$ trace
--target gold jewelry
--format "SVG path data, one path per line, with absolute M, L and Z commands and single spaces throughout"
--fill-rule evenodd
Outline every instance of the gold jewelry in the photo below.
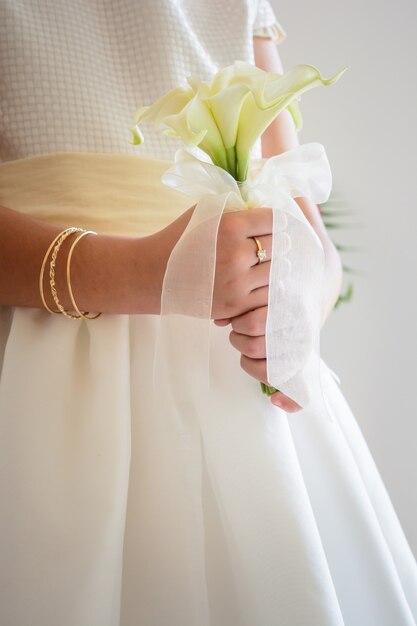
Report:
M 44 295 L 43 285 L 44 277 L 44 273 L 47 260 L 52 249 L 61 236 L 65 233 L 71 234 L 71 233 L 82 230 L 82 229 L 75 227 L 69 227 L 57 235 L 50 245 L 44 257 L 40 272 L 39 281 L 39 286 L 41 299 L 46 310 L 52 314 L 60 315 L 62 313 L 61 310 L 57 311 L 52 310 L 47 304 Z
M 256 254 L 258 258 L 258 263 L 256 264 L 259 264 L 265 261 L 267 257 L 267 254 L 266 249 L 263 248 L 258 238 L 254 237 L 253 236 L 254 242 L 255 240 L 257 246 L 257 250 Z
M 75 301 L 72 289 L 71 282 L 71 268 L 70 270 L 71 263 L 71 259 L 73 251 L 76 245 L 81 238 L 89 234 L 98 235 L 95 231 L 84 230 L 73 242 L 69 251 L 67 259 L 67 285 L 71 301 L 73 306 L 75 310 L 79 315 L 76 319 L 80 319 L 81 318 L 89 320 L 97 319 L 101 314 L 101 312 L 88 318 L 88 312 L 82 313 L 79 309 Z
M 55 277 L 55 273 L 56 259 L 61 246 L 64 240 L 71 234 L 76 231 L 80 231 L 84 232 L 84 229 L 79 228 L 73 229 L 70 228 L 63 232 L 59 238 L 53 250 L 50 265 L 50 280 L 51 292 L 54 300 L 60 312 L 70 319 L 80 319 L 80 316 L 75 316 L 66 311 L 59 301 L 56 289 Z

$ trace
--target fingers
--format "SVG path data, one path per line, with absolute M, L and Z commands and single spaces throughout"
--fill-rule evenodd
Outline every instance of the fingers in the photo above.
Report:
M 218 315 L 216 309 L 212 309 L 212 313 L 218 322 L 223 319 L 228 321 L 218 323 L 217 325 L 227 325 L 231 319 L 251 311 L 268 305 L 269 287 L 270 262 L 265 262 L 254 268 L 250 268 L 249 274 L 242 281 L 229 281 L 224 290 L 223 303 L 223 315 Z M 215 284 L 213 296 L 213 301 L 216 297 L 217 293 L 217 287 Z M 239 302 L 239 308 L 236 310 L 235 302 Z
M 260 287 L 251 291 L 247 299 L 247 306 L 238 314 L 244 314 L 258 308 L 263 307 L 268 305 L 268 300 L 269 286 L 263 286 L 265 287 Z
M 244 210 L 246 223 L 246 235 L 249 237 L 265 235 L 271 235 L 273 227 L 272 216 L 272 208 L 266 207 L 261 207 L 259 208 L 255 208 L 248 210 Z
M 253 261 L 252 266 L 260 265 L 266 261 L 271 261 L 272 241 L 272 235 L 265 235 L 257 237 L 257 238 L 261 246 L 266 252 L 266 259 L 259 264 L 257 255 L 258 247 L 253 237 L 247 238 L 247 242 L 248 254 L 250 255 L 250 259 L 253 255 Z
M 224 214 L 223 220 L 220 224 L 217 242 L 217 251 L 221 256 L 224 252 L 226 259 L 229 264 L 236 265 L 242 270 L 261 264 L 271 259 L 272 243 L 272 234 L 268 233 L 262 235 L 256 236 L 262 248 L 266 253 L 266 257 L 264 261 L 259 262 L 257 254 L 258 250 L 257 244 L 253 236 L 247 234 L 248 229 L 246 221 L 243 216 L 236 217 L 236 212 Z M 257 212 L 262 209 L 254 209 Z M 249 210 L 244 213 L 249 213 Z
M 215 319 L 214 322 L 217 326 L 226 326 L 231 323 L 232 327 L 237 333 L 244 334 L 251 336 L 260 336 L 265 335 L 266 324 L 268 308 L 266 305 L 252 310 L 251 310 L 246 313 L 230 318 Z
M 226 326 L 231 322 L 231 318 L 224 318 L 222 319 L 215 319 L 214 322 L 216 325 L 222 327 L 222 326 Z
M 266 359 L 254 359 L 242 354 L 240 360 L 240 364 L 243 370 L 248 374 L 257 380 L 266 384 L 267 385 L 269 384 L 267 379 Z
M 256 379 L 266 384 L 270 384 L 267 382 L 266 359 L 252 359 L 242 354 L 241 359 L 241 366 L 244 371 Z M 296 402 L 281 392 L 279 390 L 270 396 L 271 403 L 281 408 L 285 411 L 291 413 L 295 413 L 302 409 Z
M 243 354 L 253 359 L 266 359 L 266 347 L 265 336 L 249 336 L 244 334 L 240 334 L 232 330 L 229 335 L 229 340 L 233 347 L 234 347 Z
M 277 392 L 271 395 L 270 398 L 272 404 L 281 408 L 285 411 L 292 413 L 297 412 L 303 408 L 293 400 L 278 390 Z
M 249 285 L 252 290 L 269 285 L 270 279 L 270 275 L 271 261 L 265 261 L 249 269 Z
M 242 315 L 234 317 L 231 321 L 232 329 L 238 333 L 253 336 L 260 336 L 265 335 L 265 331 L 268 308 L 267 306 L 263 306 L 250 311 Z
M 224 272 L 226 277 L 219 290 L 223 295 L 223 315 L 214 320 L 217 326 L 225 326 L 230 323 L 232 327 L 229 337 L 231 345 L 241 353 L 241 366 L 244 371 L 255 379 L 268 385 L 265 334 L 269 288 L 269 276 L 271 267 L 272 237 L 272 209 L 265 207 L 249 210 L 223 214 L 219 231 L 217 263 Z M 271 395 L 271 403 L 290 413 L 298 411 L 302 408 L 293 400 L 278 391 Z M 258 239 L 261 247 L 266 253 L 266 258 L 260 263 L 257 254 L 259 248 L 254 238 Z M 215 282 L 214 295 L 218 291 Z M 282 245 L 290 245 L 285 240 Z M 237 293 L 242 295 L 238 298 Z
M 228 319 L 264 305 L 268 304 L 268 290 L 272 241 L 271 229 L 272 225 L 272 209 L 262 207 L 250 210 L 225 212 L 221 219 L 218 232 L 216 254 L 216 263 L 213 294 L 212 316 L 216 319 Z M 267 256 L 264 261 L 258 262 L 257 252 L 258 248 L 253 236 L 258 238 L 262 247 L 266 252 Z

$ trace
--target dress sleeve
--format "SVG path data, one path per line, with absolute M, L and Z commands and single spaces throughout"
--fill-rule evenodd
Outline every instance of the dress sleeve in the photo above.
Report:
M 253 35 L 270 38 L 277 44 L 282 43 L 287 36 L 285 31 L 277 19 L 274 11 L 269 1 L 270 0 L 257 0 L 257 8 L 253 25 Z

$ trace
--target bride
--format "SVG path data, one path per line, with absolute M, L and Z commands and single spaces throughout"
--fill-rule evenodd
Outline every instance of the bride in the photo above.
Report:
M 217 238 L 213 303 L 209 325 L 209 360 L 195 348 L 201 339 L 190 321 L 180 344 L 161 315 L 161 295 L 170 255 L 193 216 L 197 203 L 161 184 L 161 177 L 172 164 L 175 142 L 150 129 L 141 153 L 126 144 L 126 131 L 138 102 L 152 101 L 190 74 L 210 74 L 238 58 L 270 71 L 282 72 L 276 45 L 286 37 L 267 0 L 164 2 L 121 0 L 112 3 L 6 0 L 0 8 L 0 67 L 3 120 L 0 129 L 0 504 L 0 623 L 5 626 L 276 626 L 417 626 L 417 565 L 371 454 L 333 372 L 320 360 L 321 403 L 304 407 L 280 390 L 268 399 L 260 393 L 259 381 L 268 382 L 266 331 L 274 227 L 271 206 L 223 214 Z M 341 263 L 312 198 L 298 197 L 296 202 L 321 242 L 325 258 L 322 326 L 331 314 L 341 288 Z M 290 116 L 285 110 L 265 133 L 253 157 L 290 154 L 299 144 Z M 154 377 L 153 364 L 160 345 L 167 349 L 160 365 L 165 376 Z M 201 385 L 199 363 L 208 366 L 209 388 Z M 198 285 L 190 282 L 188 296 L 191 302 Z M 194 363 L 183 358 L 189 351 L 198 357 Z M 267 258 L 257 256 L 260 244 Z

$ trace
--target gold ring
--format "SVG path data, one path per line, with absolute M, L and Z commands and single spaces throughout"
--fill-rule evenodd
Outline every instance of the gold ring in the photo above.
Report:
M 258 264 L 259 264 L 265 261 L 267 257 L 267 253 L 265 249 L 262 246 L 258 238 L 254 237 L 253 236 L 254 241 L 255 241 L 257 246 L 257 250 L 256 254 L 258 259 Z

